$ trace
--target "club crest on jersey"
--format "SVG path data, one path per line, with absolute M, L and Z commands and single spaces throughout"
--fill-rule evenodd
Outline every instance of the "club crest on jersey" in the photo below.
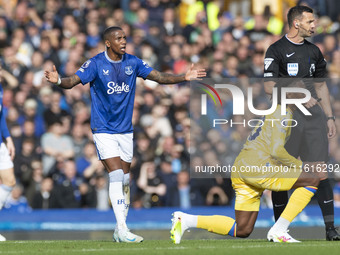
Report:
M 287 66 L 287 71 L 290 76 L 296 76 L 298 73 L 299 68 L 299 64 L 297 63 L 288 63 Z
M 81 67 L 84 69 L 88 67 L 91 62 L 91 60 L 87 60 L 86 63 L 85 61 Z
M 132 66 L 126 66 L 125 69 L 125 74 L 127 75 L 131 75 L 133 72 Z

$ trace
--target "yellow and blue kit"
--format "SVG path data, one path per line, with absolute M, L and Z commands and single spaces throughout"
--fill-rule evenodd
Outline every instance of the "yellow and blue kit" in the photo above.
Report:
M 234 163 L 231 178 L 233 187 L 236 193 L 236 197 L 235 210 L 250 211 L 259 211 L 261 193 L 266 189 L 274 191 L 281 191 L 290 190 L 300 175 L 302 170 L 302 161 L 297 159 L 289 154 L 284 147 L 289 138 L 292 129 L 295 124 L 293 120 L 293 113 L 291 109 L 287 107 L 286 115 L 281 115 L 281 106 L 279 105 L 273 114 L 264 117 L 259 125 L 252 132 L 249 136 L 243 148 Z

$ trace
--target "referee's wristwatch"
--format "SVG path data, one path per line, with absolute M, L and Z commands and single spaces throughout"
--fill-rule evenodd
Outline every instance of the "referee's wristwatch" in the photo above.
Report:
M 328 118 L 327 116 L 327 121 L 330 120 L 336 121 L 335 120 L 335 116 L 329 116 Z

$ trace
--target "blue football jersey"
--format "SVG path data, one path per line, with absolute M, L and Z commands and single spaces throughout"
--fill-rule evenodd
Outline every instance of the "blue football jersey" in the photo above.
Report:
M 6 138 L 10 136 L 10 134 L 7 126 L 5 113 L 3 105 L 3 89 L 1 83 L 0 86 L 0 145 L 2 142 L 4 137 L 5 138 Z
M 110 59 L 105 51 L 86 61 L 76 73 L 79 77 L 83 85 L 90 83 L 90 89 L 92 102 L 91 107 L 91 128 L 93 133 L 107 133 L 116 134 L 129 133 L 133 132 L 132 121 L 132 115 L 133 111 L 136 85 L 136 78 L 141 76 L 144 80 L 153 69 L 140 59 L 135 56 L 125 53 L 120 61 L 114 61 Z

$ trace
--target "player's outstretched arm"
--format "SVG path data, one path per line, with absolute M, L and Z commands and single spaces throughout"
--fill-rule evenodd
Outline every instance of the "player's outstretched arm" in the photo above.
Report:
M 194 64 L 192 64 L 190 69 L 184 74 L 177 75 L 156 71 L 158 70 L 152 70 L 148 76 L 146 78 L 157 82 L 163 84 L 171 84 L 198 79 L 205 77 L 206 75 L 205 69 L 194 69 Z
M 51 83 L 65 89 L 70 89 L 81 82 L 80 77 L 75 74 L 69 77 L 61 78 L 60 77 L 56 69 L 55 65 L 53 65 L 53 68 L 51 72 L 47 70 L 45 72 L 45 78 Z

